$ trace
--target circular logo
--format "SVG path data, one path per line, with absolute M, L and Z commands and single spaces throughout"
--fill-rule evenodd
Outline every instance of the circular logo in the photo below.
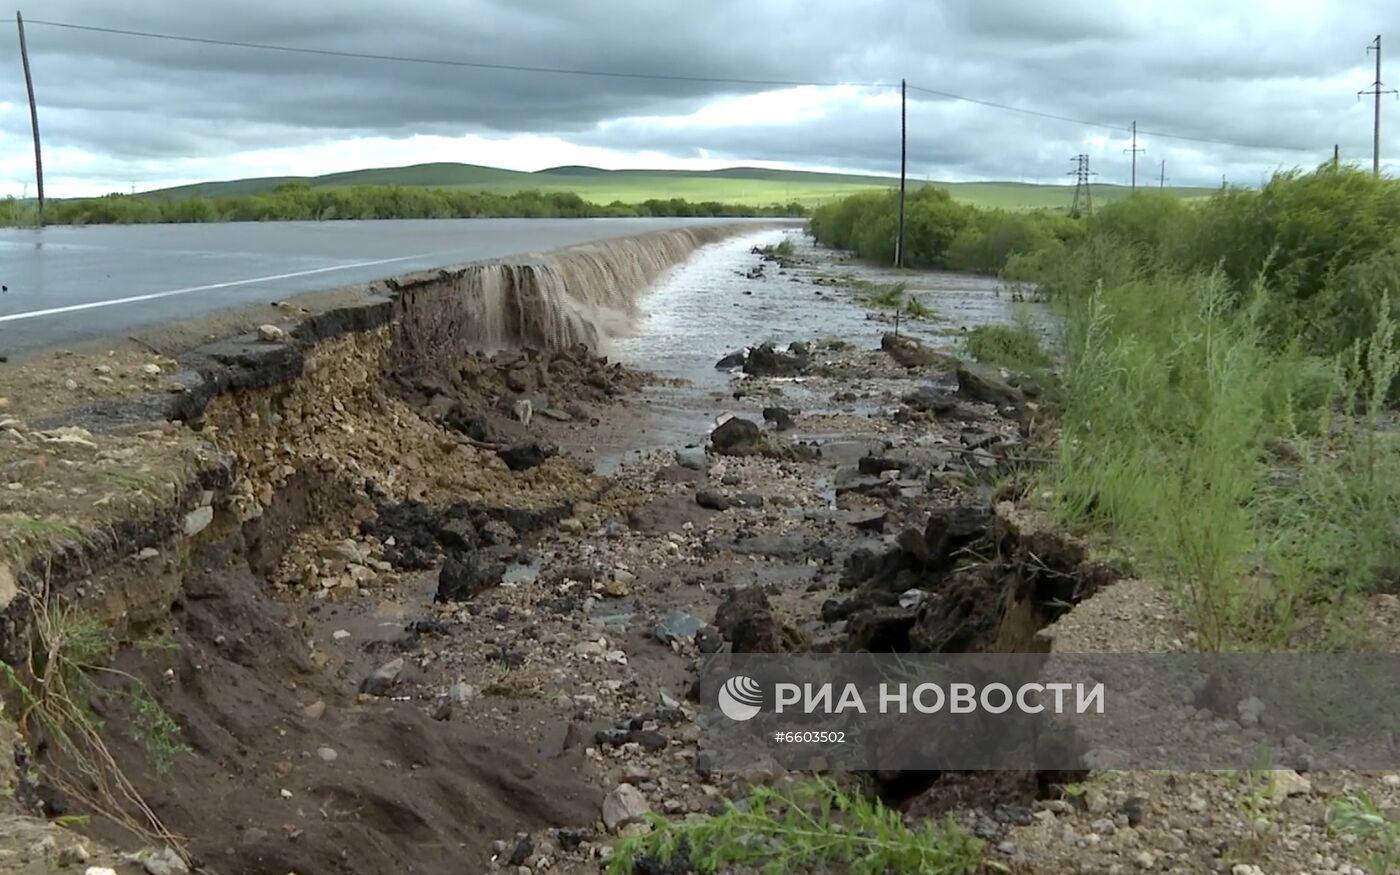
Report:
M 739 675 L 727 680 L 718 693 L 718 702 L 721 712 L 731 720 L 742 722 L 751 719 L 760 712 L 763 699 L 761 688 L 757 681 L 747 676 Z

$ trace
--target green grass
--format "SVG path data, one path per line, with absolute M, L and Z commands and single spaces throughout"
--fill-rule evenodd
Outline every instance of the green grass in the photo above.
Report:
M 611 170 L 583 167 L 558 167 L 532 173 L 466 164 L 435 163 L 393 168 L 378 168 L 308 177 L 272 177 L 202 183 L 148 192 L 150 196 L 166 197 L 244 195 L 269 192 L 287 182 L 306 182 L 314 188 L 382 185 L 476 190 L 505 195 L 521 191 L 571 192 L 596 203 L 638 203 L 651 199 L 681 198 L 691 201 L 718 201 L 752 206 L 795 202 L 811 208 L 863 191 L 897 188 L 898 178 L 868 175 L 823 173 L 736 167 L 712 171 Z M 910 188 L 932 185 L 949 189 L 956 200 L 979 206 L 1019 210 L 1040 209 L 1067 210 L 1073 194 L 1073 186 L 996 182 L 951 183 L 912 179 Z M 1128 187 L 1104 185 L 1095 188 L 1095 199 L 1105 204 L 1128 196 Z M 1182 197 L 1200 197 L 1210 192 L 1205 189 L 1173 188 L 1166 191 Z
M 1400 824 L 1388 817 L 1385 811 L 1368 795 L 1360 792 L 1335 801 L 1329 809 L 1327 819 L 1330 830 L 1336 835 L 1348 838 L 1359 846 L 1362 852 L 1360 857 L 1369 875 L 1386 875 L 1400 867 Z
M 1051 358 L 1042 345 L 1039 335 L 1019 310 L 1016 322 L 1011 325 L 992 324 L 977 326 L 970 330 L 963 340 L 963 348 L 975 361 L 1028 370 L 1042 369 L 1051 365 Z
M 1264 330 L 1275 292 L 1257 283 L 1246 307 L 1227 306 L 1234 292 L 1219 273 L 1201 276 L 1139 275 L 1105 283 L 1071 308 L 1063 431 L 1051 486 L 1067 520 L 1107 532 L 1128 548 L 1141 569 L 1178 590 L 1203 650 L 1299 647 L 1332 649 L 1350 644 L 1345 621 L 1356 601 L 1382 584 L 1395 557 L 1392 522 L 1400 512 L 1400 456 L 1394 439 L 1380 434 L 1386 389 L 1400 370 L 1395 327 L 1384 310 L 1369 343 L 1358 345 L 1347 362 L 1307 356 L 1297 344 L 1276 347 Z
M 832 864 L 851 875 L 876 875 L 893 871 L 910 875 L 973 875 L 981 867 L 983 842 L 952 822 L 925 821 L 914 827 L 908 826 L 900 812 L 841 789 L 828 780 L 816 779 L 788 790 L 757 787 L 740 808 L 731 802 L 723 813 L 702 820 L 677 823 L 653 816 L 651 833 L 626 839 L 616 848 L 607 868 L 608 875 L 632 875 L 640 858 L 653 858 L 667 863 L 683 855 L 698 873 L 730 872 L 736 867 L 766 875 L 806 872 Z

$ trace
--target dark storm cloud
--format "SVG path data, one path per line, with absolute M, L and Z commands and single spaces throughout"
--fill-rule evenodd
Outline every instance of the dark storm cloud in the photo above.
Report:
M 1147 138 L 1146 164 L 1166 158 L 1175 183 L 1217 183 L 1222 172 L 1242 181 L 1281 166 L 1316 164 L 1339 141 L 1346 154 L 1360 157 L 1369 146 L 1366 114 L 1352 93 L 1368 84 L 1364 43 L 1400 18 L 1387 0 L 1237 4 L 1219 2 L 1106 4 L 1089 0 L 947 0 L 943 3 L 719 0 L 682 4 L 637 0 L 408 0 L 399 4 L 255 0 L 239 2 L 52 0 L 28 12 L 34 19 L 354 52 L 552 67 L 751 79 L 911 82 L 996 102 L 1117 125 L 1275 147 L 1250 149 Z M 275 53 L 33 26 L 29 34 L 47 141 L 116 160 L 225 155 L 252 148 L 312 144 L 361 135 L 542 133 L 623 151 L 660 151 L 680 157 L 703 154 L 736 162 L 766 160 L 887 172 L 897 169 L 895 108 L 837 101 L 828 113 L 794 124 L 668 126 L 654 117 L 689 114 L 717 98 L 764 90 L 740 85 L 517 73 Z M 919 95 L 911 110 L 911 157 L 918 176 L 1059 179 L 1075 152 L 1092 151 L 1105 175 L 1123 172 L 1122 131 L 1107 131 Z M 23 113 L 8 112 L 2 132 L 20 141 L 28 132 Z M 18 104 L 24 97 L 13 76 L 0 101 Z

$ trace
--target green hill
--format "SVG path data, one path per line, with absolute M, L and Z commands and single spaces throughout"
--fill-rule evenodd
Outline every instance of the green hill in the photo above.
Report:
M 550 192 L 573 191 L 588 201 L 636 203 L 650 199 L 682 198 L 691 201 L 715 201 L 753 205 L 798 202 L 811 207 L 864 190 L 893 187 L 899 183 L 894 177 L 737 167 L 708 171 L 630 169 L 610 170 L 585 166 L 560 166 L 530 173 L 469 164 L 432 163 L 401 167 L 368 169 L 308 177 L 270 177 L 203 183 L 147 192 L 147 197 L 180 198 L 196 195 L 207 197 L 253 194 L 270 191 L 281 185 L 300 181 L 314 187 L 343 187 L 385 185 L 481 190 L 504 194 L 527 190 Z M 910 186 L 932 184 L 948 188 L 957 199 L 977 205 L 1010 209 L 1067 208 L 1072 198 L 1072 186 L 1000 182 L 951 183 L 910 179 Z M 1094 200 L 1107 202 L 1125 197 L 1129 190 L 1125 186 L 1095 185 Z M 1184 197 L 1203 196 L 1212 190 L 1197 188 L 1168 188 L 1169 192 Z

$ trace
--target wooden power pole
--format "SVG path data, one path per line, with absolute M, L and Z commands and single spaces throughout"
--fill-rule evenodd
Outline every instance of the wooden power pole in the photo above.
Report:
M 33 81 L 28 56 L 22 14 L 17 10 L 16 17 L 20 51 L 28 95 L 34 144 L 38 203 L 39 225 L 44 223 L 45 200 L 40 135 Z
M 907 162 L 907 81 L 902 79 L 901 84 L 901 169 L 899 202 L 898 235 L 896 243 L 895 262 L 896 267 L 903 268 L 905 259 L 905 205 Z

